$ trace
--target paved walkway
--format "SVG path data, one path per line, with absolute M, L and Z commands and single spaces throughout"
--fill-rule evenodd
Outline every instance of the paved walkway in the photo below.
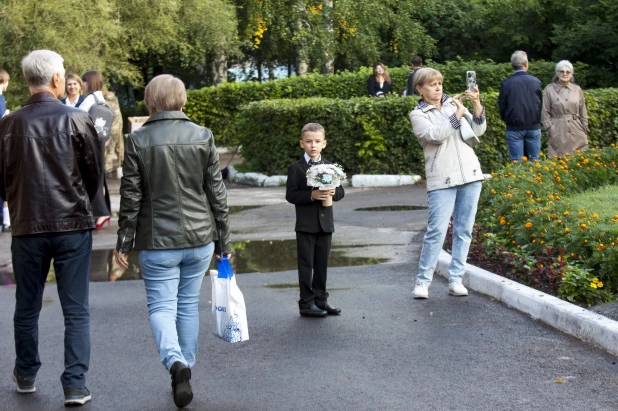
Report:
M 335 205 L 336 232 L 333 244 L 351 245 L 350 254 L 392 258 L 392 263 L 373 266 L 334 268 L 328 272 L 332 302 L 343 309 L 343 316 L 320 319 L 299 318 L 296 307 L 295 271 L 238 275 L 237 280 L 245 295 L 249 315 L 250 341 L 232 345 L 217 339 L 210 332 L 210 281 L 204 279 L 201 302 L 200 350 L 194 372 L 195 399 L 189 410 L 618 410 L 618 358 L 547 327 L 476 292 L 465 298 L 448 297 L 446 282 L 436 277 L 426 302 L 411 299 L 413 279 L 427 216 L 427 211 L 369 212 L 356 211 L 357 207 L 427 204 L 424 187 L 404 187 L 395 189 L 347 190 L 343 201 Z M 159 363 L 148 322 L 142 281 L 113 282 L 91 284 L 92 361 L 87 383 L 94 397 L 84 410 L 174 410 L 168 376 Z M 0 357 L 0 410 L 63 410 L 59 376 L 62 369 L 62 317 L 54 284 L 47 287 L 40 325 L 42 366 L 37 381 L 37 393 L 26 397 L 16 394 L 10 376 L 13 360 L 12 314 L 14 289 L 0 286 L 0 325 L 5 334 L 0 339 L 0 348 L 6 355 Z M 231 219 L 234 240 L 293 239 L 294 208 L 283 201 L 283 189 L 229 188 L 230 205 L 270 204 L 234 214 Z M 115 228 L 95 232 L 95 248 L 111 248 L 115 242 Z M 6 259 L 7 239 L 0 236 L 0 256 Z

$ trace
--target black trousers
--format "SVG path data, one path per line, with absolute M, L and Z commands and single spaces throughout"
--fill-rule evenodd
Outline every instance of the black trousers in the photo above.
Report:
M 327 233 L 323 232 L 317 233 L 296 232 L 297 242 L 297 250 L 298 270 L 300 294 L 299 309 L 307 308 L 312 304 L 322 305 L 326 304 L 329 295 L 326 290 L 327 272 L 328 261 L 332 237 L 332 233 Z
M 38 320 L 42 305 L 44 287 L 52 259 L 53 259 L 58 293 L 64 317 L 65 332 L 64 337 L 64 363 L 65 369 L 61 376 L 62 388 L 82 388 L 85 384 L 85 374 L 88 370 L 90 358 L 90 330 L 89 297 L 90 262 L 92 247 L 92 231 L 80 232 L 13 237 L 11 246 L 13 266 L 16 284 L 16 303 L 14 317 L 14 326 L 16 357 L 15 366 L 18 375 L 28 378 L 35 378 L 41 364 L 38 349 Z
M 91 203 L 93 211 L 93 215 L 95 218 L 105 216 L 111 216 L 111 205 L 110 198 L 107 186 L 105 177 L 103 175 L 103 180 L 101 186 L 98 191 Z

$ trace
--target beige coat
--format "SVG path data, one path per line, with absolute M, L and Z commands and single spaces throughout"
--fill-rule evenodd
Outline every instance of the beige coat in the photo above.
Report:
M 559 156 L 561 157 L 576 150 L 584 150 L 588 148 L 588 117 L 583 92 L 578 85 L 571 83 L 565 86 L 558 83 L 552 83 L 546 87 L 544 93 L 542 121 L 548 136 L 548 157 Z
M 423 148 L 425 161 L 426 186 L 428 191 L 454 187 L 472 182 L 485 180 L 481 168 L 480 163 L 473 149 L 465 143 L 462 138 L 460 128 L 454 128 L 449 118 L 456 112 L 456 106 L 451 97 L 447 97 L 440 109 L 432 105 L 418 106 L 409 115 L 415 134 Z M 472 128 L 476 136 L 482 136 L 486 130 L 487 124 L 484 117 L 482 124 L 472 123 Z M 472 119 L 470 112 L 466 109 L 466 114 Z

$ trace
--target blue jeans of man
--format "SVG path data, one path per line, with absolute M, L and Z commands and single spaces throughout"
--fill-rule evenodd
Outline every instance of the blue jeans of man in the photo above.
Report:
M 471 241 L 471 234 L 475 219 L 482 183 L 480 181 L 449 188 L 428 192 L 429 212 L 428 228 L 424 238 L 419 265 L 419 272 L 416 279 L 416 283 L 431 283 L 440 252 L 444 242 L 451 216 L 453 216 L 453 234 L 452 257 L 449 269 L 449 282 L 461 282 L 465 271 L 465 265 Z
M 190 367 L 194 366 L 198 343 L 199 319 L 198 306 L 201 284 L 212 258 L 214 251 L 214 242 L 207 245 L 183 249 L 161 250 L 143 250 L 139 252 L 139 259 L 146 291 L 150 325 L 159 351 L 161 363 L 169 370 L 176 361 L 180 361 Z
M 541 129 L 533 130 L 506 131 L 506 137 L 511 161 L 518 160 L 516 161 L 521 161 L 524 151 L 527 156 L 528 160 L 533 161 L 540 159 L 541 140 Z
M 92 247 L 92 232 L 85 232 L 16 236 L 12 238 L 11 249 L 16 285 L 16 305 L 14 317 L 14 327 L 16 354 L 15 369 L 18 375 L 28 378 L 35 378 L 41 364 L 38 349 L 38 319 L 42 307 L 43 293 L 51 262 L 53 258 L 58 294 L 64 317 L 65 330 L 64 339 L 64 363 L 65 369 L 61 376 L 62 388 L 81 388 L 85 386 L 85 373 L 89 370 L 90 352 L 90 324 L 89 301 L 90 262 Z

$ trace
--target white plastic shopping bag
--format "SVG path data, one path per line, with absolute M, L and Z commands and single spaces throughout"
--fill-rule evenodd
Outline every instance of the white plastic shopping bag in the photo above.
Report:
M 212 270 L 210 272 L 212 287 L 212 325 L 213 333 L 226 341 L 231 343 L 245 341 L 249 339 L 246 310 L 243 294 L 238 287 L 228 259 L 223 255 L 221 260 L 217 261 L 218 271 Z

